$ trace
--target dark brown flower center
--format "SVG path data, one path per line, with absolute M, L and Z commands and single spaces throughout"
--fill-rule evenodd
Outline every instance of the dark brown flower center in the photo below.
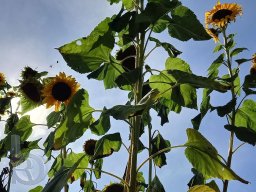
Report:
M 228 9 L 220 9 L 222 10 L 218 10 L 217 12 L 213 14 L 212 18 L 213 22 L 215 20 L 220 20 L 226 17 L 227 16 L 233 15 L 231 14 L 234 12 Z
M 86 141 L 84 145 L 84 150 L 87 155 L 92 156 L 94 155 L 96 143 L 98 141 L 94 140 L 91 139 L 91 140 Z
M 108 186 L 104 192 L 123 192 L 124 190 L 124 189 L 123 185 L 119 184 L 112 184 Z
M 65 101 L 70 98 L 72 92 L 70 86 L 63 82 L 58 82 L 53 86 L 52 91 L 52 95 L 54 98 L 55 99 L 59 101 Z

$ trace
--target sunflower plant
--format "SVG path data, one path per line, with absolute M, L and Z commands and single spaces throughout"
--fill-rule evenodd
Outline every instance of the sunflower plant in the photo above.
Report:
M 63 45 L 58 50 L 70 68 L 90 79 L 102 81 L 106 90 L 113 89 L 127 93 L 127 102 L 115 105 L 109 108 L 103 105 L 101 109 L 95 109 L 90 105 L 91 101 L 88 91 L 80 86 L 74 77 L 61 72 L 54 77 L 46 77 L 47 72 L 39 72 L 27 66 L 22 72 L 20 84 L 14 87 L 9 85 L 4 74 L 0 73 L 0 112 L 4 118 L 0 119 L 6 123 L 5 128 L 6 137 L 0 141 L 0 158 L 9 157 L 10 165 L 3 170 L 1 176 L 0 190 L 10 192 L 10 184 L 13 168 L 26 160 L 31 150 L 40 148 L 49 162 L 53 162 L 48 172 L 48 181 L 45 186 L 38 186 L 30 192 L 57 192 L 62 190 L 68 192 L 70 186 L 76 181 L 80 181 L 81 191 L 90 192 L 98 191 L 109 192 L 139 192 L 143 191 L 152 192 L 156 191 L 161 192 L 169 191 L 162 183 L 157 173 L 157 169 L 167 168 L 167 153 L 176 148 L 185 148 L 185 156 L 193 167 L 192 171 L 194 175 L 188 183 L 188 192 L 196 192 L 207 191 L 219 192 L 220 188 L 212 178 L 217 178 L 223 181 L 223 192 L 227 192 L 229 180 L 235 180 L 248 185 L 248 181 L 241 177 L 231 169 L 232 155 L 245 143 L 256 145 L 256 126 L 255 122 L 256 112 L 256 104 L 252 97 L 256 92 L 256 54 L 248 59 L 243 58 L 234 60 L 245 48 L 236 47 L 235 35 L 228 31 L 229 27 L 242 13 L 242 7 L 235 3 L 223 3 L 217 2 L 213 9 L 205 13 L 205 27 L 190 9 L 177 0 L 107 0 L 111 4 L 118 4 L 120 8 L 118 13 L 106 18 L 97 25 L 90 34 Z M 169 42 L 163 42 L 156 38 L 161 33 L 167 34 L 171 38 L 181 41 L 202 41 L 213 39 L 217 45 L 213 52 L 217 53 L 222 52 L 209 68 L 207 76 L 200 76 L 193 73 L 188 63 L 179 57 L 183 53 Z M 203 95 L 199 114 L 191 120 L 193 127 L 186 130 L 188 139 L 186 143 L 173 146 L 152 123 L 152 118 L 158 118 L 150 114 L 155 111 L 160 119 L 162 125 L 169 123 L 168 117 L 170 112 L 180 113 L 183 108 L 198 109 L 197 100 L 197 90 L 203 88 Z M 202 120 L 208 111 L 216 111 L 220 117 L 226 117 L 227 123 L 224 127 L 230 134 L 230 142 L 227 159 L 220 155 L 217 150 L 199 131 Z M 47 117 L 45 124 L 51 131 L 43 143 L 43 148 L 38 147 L 38 141 L 27 141 L 33 126 L 37 126 L 26 113 L 43 104 L 47 108 L 54 108 Z M 104 170 L 104 162 L 106 158 L 117 158 L 122 147 L 127 153 L 126 167 L 121 167 L 118 175 Z M 148 57 L 154 50 L 160 48 L 168 54 L 163 69 L 153 69 L 153 63 Z M 232 96 L 230 101 L 223 106 L 213 106 L 210 102 L 212 92 L 217 92 Z M 76 141 L 89 131 L 96 136 L 81 143 L 84 150 L 76 154 L 68 145 Z M 13 135 L 17 136 L 23 147 L 20 153 L 12 152 L 10 143 Z M 244 62 L 253 62 L 250 71 L 241 84 L 240 68 Z M 122 121 L 126 126 L 128 135 L 121 130 L 117 132 L 111 132 L 115 126 L 115 121 Z M 111 176 L 114 181 L 101 188 L 97 185 L 105 175 Z M 142 163 L 138 163 L 138 156 L 143 150 L 148 155 Z M 11 102 L 15 97 L 19 98 L 16 111 Z M 218 73 L 221 66 L 227 68 L 227 74 Z M 233 146 L 235 138 L 243 142 L 238 147 Z M 149 165 L 146 172 L 143 168 L 145 164 Z M 7 174 L 8 181 L 3 180 Z

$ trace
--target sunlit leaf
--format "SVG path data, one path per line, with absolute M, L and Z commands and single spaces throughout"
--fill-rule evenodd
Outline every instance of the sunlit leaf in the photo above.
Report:
M 93 108 L 89 106 L 89 96 L 86 90 L 82 89 L 81 89 L 73 96 L 70 102 L 67 107 L 66 111 L 67 111 L 63 121 L 57 129 L 55 134 L 54 141 L 54 149 L 59 149 L 74 141 L 82 136 L 92 122 L 93 121 L 92 114 L 94 110 Z
M 42 192 L 43 188 L 42 186 L 38 186 L 34 188 L 30 190 L 28 191 L 30 192 Z
M 80 73 L 86 73 L 91 72 L 97 69 L 103 63 L 110 63 L 110 53 L 114 46 L 114 38 L 112 32 L 109 28 L 109 24 L 112 20 L 109 18 L 104 19 L 91 33 L 88 37 L 79 39 L 72 42 L 68 44 L 62 46 L 58 49 L 69 66 L 74 70 Z
M 96 170 L 93 171 L 96 179 L 100 179 L 101 177 L 101 172 L 103 164 L 103 159 L 97 159 L 94 164 L 94 169 Z
M 77 168 L 80 163 L 85 157 L 85 155 L 81 157 L 81 158 L 74 162 L 72 162 L 72 166 L 68 168 L 62 167 L 55 175 L 46 185 L 42 191 L 43 192 L 60 192 L 71 176 L 72 174 Z
M 229 168 L 222 162 L 218 156 L 218 153 L 211 143 L 196 130 L 194 129 L 187 129 L 187 133 L 188 139 L 187 143 L 185 144 L 187 147 L 185 150 L 185 154 L 188 160 L 190 161 L 194 168 L 195 168 L 199 171 L 204 175 L 205 179 L 216 178 L 218 178 L 222 180 L 238 180 L 243 183 L 248 184 L 248 181 L 245 180 L 240 177 Z
M 21 141 L 26 141 L 31 134 L 32 133 L 32 129 L 33 125 L 30 120 L 30 116 L 28 115 L 21 117 L 17 123 L 15 127 L 13 127 L 12 132 L 12 134 L 15 134 L 20 136 Z
M 184 6 L 181 5 L 177 7 L 171 13 L 172 18 L 170 23 L 168 27 L 169 34 L 173 37 L 178 39 L 182 41 L 186 41 L 192 38 L 192 39 L 197 40 L 207 40 L 211 38 L 207 33 L 204 28 L 202 24 L 199 21 L 196 16 L 191 10 Z
M 220 54 L 222 55 L 219 55 L 219 57 L 213 61 L 213 62 L 210 66 L 207 71 L 208 71 L 208 76 L 210 77 L 214 76 L 213 77 L 217 76 L 219 71 L 218 70 L 219 67 L 223 64 L 225 55 L 224 54 Z
M 99 119 L 90 125 L 90 128 L 92 132 L 93 133 L 97 135 L 103 135 L 108 132 L 108 131 L 110 128 L 110 117 L 107 113 L 106 115 L 106 108 L 104 108 L 102 113 L 101 114 Z
M 118 152 L 121 146 L 122 142 L 121 138 L 120 133 L 115 133 L 113 134 L 109 134 L 102 137 L 102 138 L 98 140 L 95 147 L 95 151 L 94 155 L 92 159 L 97 159 L 111 155 L 114 152 Z
M 61 119 L 62 113 L 63 112 L 57 111 L 59 112 L 54 111 L 52 112 L 47 116 L 46 121 L 47 119 L 47 124 L 48 128 L 50 128 L 57 124 Z

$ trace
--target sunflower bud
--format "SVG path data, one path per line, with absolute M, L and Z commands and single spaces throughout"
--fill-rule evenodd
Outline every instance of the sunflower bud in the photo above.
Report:
M 26 66 L 22 72 L 21 71 L 21 76 L 23 80 L 26 80 L 31 78 L 35 78 L 37 76 L 38 72 L 39 71 L 34 70 L 31 68 L 27 66 L 27 68 Z
M 92 156 L 94 155 L 96 143 L 98 141 L 91 139 L 89 140 L 87 140 L 84 144 L 83 149 L 84 147 L 84 151 L 87 155 Z
M 111 184 L 107 186 L 103 189 L 103 192 L 124 192 L 124 186 L 122 184 L 118 183 L 114 183 L 112 184 Z

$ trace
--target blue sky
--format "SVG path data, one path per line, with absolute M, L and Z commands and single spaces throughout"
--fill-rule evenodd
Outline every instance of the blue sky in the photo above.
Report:
M 99 110 L 104 106 L 109 106 L 126 103 L 127 93 L 116 90 L 104 90 L 102 83 L 94 80 L 87 80 L 86 75 L 82 75 L 70 70 L 61 56 L 54 48 L 58 47 L 73 40 L 87 35 L 101 20 L 118 12 L 120 5 L 110 6 L 107 0 L 78 0 L 74 1 L 66 0 L 22 0 L 2 0 L 0 8 L 0 71 L 6 74 L 8 80 L 11 84 L 15 84 L 23 67 L 28 65 L 40 71 L 47 70 L 52 77 L 61 70 L 76 77 L 82 87 L 88 90 L 91 98 L 90 105 Z M 173 44 L 184 53 L 180 57 L 190 64 L 193 72 L 199 75 L 207 76 L 207 69 L 211 63 L 218 55 L 211 53 L 215 45 L 212 40 L 201 42 L 190 41 L 184 43 L 171 38 L 164 33 L 155 37 Z M 184 155 L 183 150 L 177 149 L 167 154 L 168 165 L 156 170 L 164 185 L 167 192 L 172 191 L 182 192 L 187 190 L 187 183 L 192 176 L 191 167 Z M 248 58 L 256 51 L 255 40 L 256 0 L 238 0 L 234 1 L 242 5 L 244 13 L 242 17 L 238 17 L 236 22 L 232 24 L 229 31 L 237 33 L 236 38 L 238 47 L 246 47 L 250 50 L 241 55 Z M 229 192 L 256 192 L 256 168 L 254 164 L 256 156 L 256 151 L 254 147 L 246 145 L 235 154 L 232 166 L 236 173 L 252 183 L 247 186 L 231 180 Z M 183 144 L 186 140 L 185 130 L 192 126 L 190 120 L 199 112 L 184 108 L 180 114 L 170 113 L 169 118 L 170 122 L 161 127 L 159 119 L 153 111 L 153 127 L 157 129 L 174 145 Z M 207 114 L 203 122 L 200 131 L 208 138 L 223 156 L 227 156 L 229 134 L 223 127 L 225 120 L 218 117 L 215 112 Z M 122 176 L 127 156 L 123 148 L 121 153 L 107 159 L 104 163 L 104 169 Z M 182 0 L 183 4 L 192 9 L 203 24 L 204 18 L 204 12 L 212 8 L 217 0 L 198 0 L 194 1 Z M 167 54 L 163 53 L 162 49 L 158 49 L 146 61 L 154 68 L 163 69 Z M 126 144 L 128 138 L 127 125 L 113 120 L 111 132 L 122 131 L 122 137 Z M 81 152 L 83 142 L 93 136 L 87 131 L 82 138 L 69 146 L 75 151 Z M 216 105 L 224 104 L 230 99 L 229 95 L 214 93 L 212 97 L 212 103 Z M 43 121 L 48 112 L 42 108 L 31 113 L 33 122 Z M 40 137 L 50 132 L 45 127 L 35 127 L 31 139 Z M 12 191 L 24 192 L 36 185 L 28 186 L 17 182 L 12 185 Z M 103 175 L 103 179 L 99 181 L 100 188 L 108 183 L 112 179 Z M 250 64 L 245 64 L 240 68 L 243 74 L 248 73 Z M 139 157 L 139 162 L 144 160 L 147 153 L 143 152 Z M 80 190 L 76 183 L 71 188 L 71 192 Z M 3 160 L 0 164 L 0 168 L 9 161 Z M 199 89 L 198 94 L 200 103 L 201 92 Z M 39 172 L 39 168 L 35 168 L 34 173 Z M 46 164 L 45 169 L 49 168 L 50 164 Z M 32 154 L 43 154 L 37 151 Z M 0 128 L 0 138 L 3 132 Z M 42 181 L 43 186 L 47 180 Z M 236 146 L 241 142 L 236 141 Z M 233 1 L 221 1 L 225 2 L 235 2 Z M 147 137 L 146 133 L 143 138 Z

